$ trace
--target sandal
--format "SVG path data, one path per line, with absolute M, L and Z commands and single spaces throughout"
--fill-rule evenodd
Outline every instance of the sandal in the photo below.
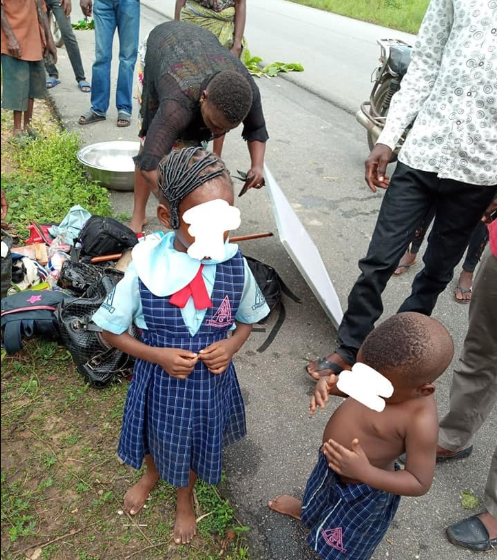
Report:
M 80 116 L 78 123 L 81 125 L 85 125 L 101 121 L 106 120 L 106 116 L 99 115 L 90 110 L 86 113 Z
M 130 126 L 130 120 L 131 116 L 126 113 L 122 112 L 118 112 L 117 125 L 117 127 L 126 127 Z
M 82 80 L 78 82 L 78 88 L 83 92 L 87 93 L 91 92 L 91 87 L 89 82 L 85 80 Z
M 457 291 L 458 289 L 463 297 L 466 294 L 472 294 L 472 287 L 468 288 L 469 289 L 464 288 L 459 285 L 457 285 L 455 290 L 454 293 L 454 298 L 456 302 L 463 304 L 467 304 L 471 301 L 471 297 L 467 298 L 461 297 L 463 298 L 458 298 L 457 295 Z
M 59 84 L 61 83 L 57 78 L 49 76 L 49 77 L 46 78 L 46 89 L 51 89 L 55 87 Z
M 328 361 L 326 358 L 320 358 L 315 361 L 316 363 L 316 367 L 312 372 L 315 373 L 326 370 L 329 370 L 336 375 L 340 374 L 344 369 L 336 363 Z M 314 379 L 315 378 L 308 368 L 310 364 L 306 365 L 303 370 L 310 376 Z
M 410 264 L 399 264 L 393 274 L 396 276 L 399 276 L 403 274 L 411 267 L 416 263 L 414 262 Z

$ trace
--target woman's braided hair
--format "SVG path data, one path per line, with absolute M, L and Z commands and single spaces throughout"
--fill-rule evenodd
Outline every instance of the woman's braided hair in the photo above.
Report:
M 179 205 L 181 200 L 201 185 L 225 173 L 229 176 L 224 163 L 218 156 L 199 147 L 191 147 L 173 151 L 158 164 L 159 175 L 158 185 L 170 208 L 170 224 L 173 229 L 178 229 L 180 224 L 179 213 Z M 210 167 L 215 167 L 209 171 L 202 173 Z

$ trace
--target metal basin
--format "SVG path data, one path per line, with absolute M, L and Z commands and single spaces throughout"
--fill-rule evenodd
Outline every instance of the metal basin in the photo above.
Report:
M 87 169 L 91 179 L 99 182 L 104 186 L 113 190 L 120 191 L 133 191 L 134 185 L 135 166 L 132 157 L 138 154 L 139 148 L 139 142 L 123 141 L 114 141 L 110 142 L 103 142 L 90 145 L 83 148 L 77 154 L 78 159 Z

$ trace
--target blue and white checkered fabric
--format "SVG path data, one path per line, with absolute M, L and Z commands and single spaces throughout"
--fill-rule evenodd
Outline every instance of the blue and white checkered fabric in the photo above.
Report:
M 310 528 L 308 543 L 324 560 L 368 560 L 384 536 L 397 510 L 400 500 L 400 496 L 375 489 L 365 484 L 343 484 L 336 473 L 329 467 L 326 458 L 320 451 L 318 461 L 307 483 L 304 495 L 301 520 Z
M 137 359 L 127 397 L 118 452 L 120 457 L 134 468 L 140 468 L 145 455 L 150 453 L 162 478 L 177 487 L 188 487 L 190 468 L 202 479 L 211 485 L 220 482 L 222 467 L 222 447 L 237 441 L 246 435 L 245 413 L 243 400 L 233 364 L 221 375 L 213 375 L 200 360 L 194 370 L 184 381 L 170 376 L 159 366 Z M 232 259 L 217 265 L 216 278 L 211 298 L 214 307 L 208 309 L 199 331 L 193 338 L 184 323 L 180 309 L 170 304 L 169 297 L 155 297 L 140 281 L 140 293 L 147 330 L 143 330 L 143 342 L 154 347 L 183 348 L 195 353 L 215 342 L 226 338 L 229 329 L 234 321 L 244 287 L 244 262 L 239 251 Z

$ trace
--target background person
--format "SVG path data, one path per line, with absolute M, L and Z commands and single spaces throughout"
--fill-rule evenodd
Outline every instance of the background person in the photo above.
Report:
M 70 14 L 72 9 L 71 0 L 45 0 L 48 11 L 53 13 L 60 31 L 70 62 L 72 66 L 79 89 L 84 92 L 90 92 L 91 88 L 89 83 L 86 79 L 80 52 L 78 43 L 71 24 Z M 45 66 L 48 76 L 46 80 L 46 86 L 48 90 L 59 84 L 59 74 L 57 68 L 51 57 L 45 59 Z
M 13 111 L 13 131 L 15 136 L 23 133 L 34 134 L 30 126 L 33 113 L 34 99 L 42 99 L 46 98 L 45 70 L 43 60 L 44 56 L 50 54 L 57 60 L 57 53 L 48 21 L 44 0 L 21 1 L 9 0 L 1 0 L 1 59 L 3 86 L 2 99 L 2 108 Z
M 232 52 L 236 57 L 240 58 L 243 48 L 246 48 L 246 42 L 244 38 L 244 32 L 246 20 L 246 0 L 176 0 L 175 9 L 175 20 L 179 20 L 203 27 L 213 33 L 218 39 L 221 44 Z
M 116 91 L 116 105 L 118 113 L 117 122 L 118 127 L 129 127 L 132 111 L 132 95 L 134 70 L 137 57 L 140 23 L 140 4 L 138 0 L 85 0 L 80 0 L 80 5 L 84 15 L 88 17 L 93 14 L 93 18 L 95 26 L 95 60 L 92 67 L 91 109 L 79 118 L 79 124 L 84 125 L 105 120 L 110 101 L 110 84 L 113 40 L 116 28 L 119 36 L 119 67 Z

